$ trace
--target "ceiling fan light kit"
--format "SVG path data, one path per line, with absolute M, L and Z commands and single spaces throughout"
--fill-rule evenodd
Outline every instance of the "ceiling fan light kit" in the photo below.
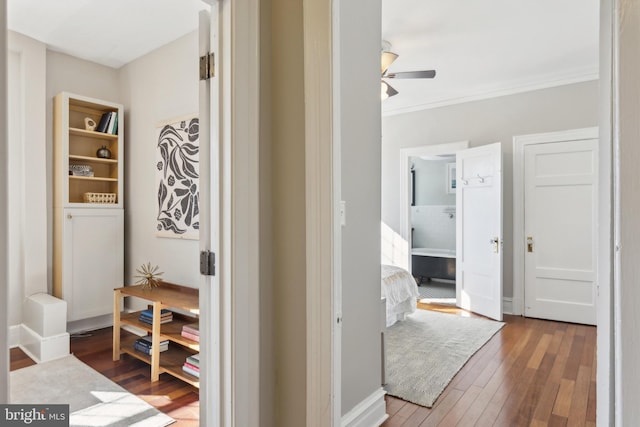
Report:
M 390 51 L 390 42 L 383 41 L 382 45 L 381 58 L 381 99 L 383 100 L 400 93 L 383 80 L 384 79 L 396 78 L 403 79 L 430 78 L 434 78 L 436 74 L 436 70 L 427 70 L 404 72 L 387 73 L 388 69 L 391 65 L 398 57 L 399 55 Z

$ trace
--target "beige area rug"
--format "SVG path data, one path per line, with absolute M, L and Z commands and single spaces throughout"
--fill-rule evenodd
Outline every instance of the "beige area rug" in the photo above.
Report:
M 419 309 L 402 321 L 398 322 L 387 329 L 385 336 L 387 368 L 386 375 L 387 383 L 384 387 L 388 394 L 430 408 L 455 375 L 465 364 L 493 335 L 503 327 L 505 323 L 478 318 L 469 318 Z
M 10 372 L 10 398 L 12 404 L 70 404 L 70 426 L 135 427 L 162 427 L 176 422 L 172 418 L 159 411 L 141 399 L 127 391 L 72 355 Z

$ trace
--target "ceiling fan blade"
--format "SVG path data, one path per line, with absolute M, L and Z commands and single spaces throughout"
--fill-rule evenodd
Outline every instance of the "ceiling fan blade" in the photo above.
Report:
M 419 78 L 434 78 L 436 74 L 436 70 L 425 70 L 421 71 L 401 72 L 384 74 L 384 78 L 410 79 Z
M 392 87 L 387 83 L 386 82 L 381 80 L 381 99 L 383 100 L 395 95 L 397 95 L 399 92 Z

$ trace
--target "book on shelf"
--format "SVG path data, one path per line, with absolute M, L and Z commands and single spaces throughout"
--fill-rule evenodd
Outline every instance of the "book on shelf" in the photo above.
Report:
M 199 378 L 199 370 L 195 370 L 191 368 L 185 364 L 182 368 L 184 372 L 196 377 Z
M 108 127 L 111 115 L 109 111 L 106 113 L 102 114 L 100 121 L 96 128 L 96 132 L 106 133 L 107 131 L 107 127 Z
M 191 364 L 185 361 L 184 366 L 189 368 L 195 371 L 199 372 L 199 366 L 196 366 Z
M 200 336 L 199 335 L 199 323 L 195 323 L 187 324 L 183 325 L 182 330 L 191 334 Z
M 152 351 L 152 347 L 147 345 L 143 343 L 139 340 L 137 340 L 134 344 L 134 349 L 148 355 L 151 355 Z M 168 343 L 164 345 L 160 345 L 159 352 L 163 352 L 168 350 Z
M 191 365 L 195 366 L 199 368 L 199 353 L 187 357 L 186 362 L 187 363 Z
M 153 322 L 153 309 L 148 309 L 140 312 L 138 320 L 145 323 L 152 324 Z M 163 309 L 160 316 L 160 323 L 162 324 L 171 322 L 173 319 L 173 312 L 169 310 Z
M 186 331 L 183 329 L 181 333 L 181 336 L 185 338 L 189 339 L 196 342 L 199 342 L 199 335 L 196 335 Z
M 107 133 L 115 135 L 117 134 L 118 124 L 118 114 L 115 112 L 111 112 L 110 116 L 111 114 L 109 125 L 107 129 Z
M 142 344 L 147 345 L 150 347 L 152 344 L 152 336 L 148 335 L 147 335 L 138 339 L 137 341 L 140 341 Z M 167 339 L 165 339 L 159 342 L 161 346 L 165 345 L 168 346 L 169 342 L 169 340 Z

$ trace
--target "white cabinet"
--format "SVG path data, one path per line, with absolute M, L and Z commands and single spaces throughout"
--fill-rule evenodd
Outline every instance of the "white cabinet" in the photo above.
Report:
M 112 313 L 112 297 L 114 288 L 123 286 L 124 259 L 123 255 L 124 235 L 124 217 L 122 209 L 99 209 L 71 208 L 62 210 L 62 246 L 60 264 L 61 284 L 60 297 L 68 303 L 68 322 Z
M 123 107 L 118 104 L 63 92 L 54 98 L 54 171 L 53 294 L 67 302 L 68 321 L 75 321 L 110 314 L 113 308 L 112 301 L 113 288 L 123 287 L 124 267 L 123 160 Z M 87 128 L 85 122 L 99 123 L 106 114 L 116 123 L 108 132 L 100 132 Z

